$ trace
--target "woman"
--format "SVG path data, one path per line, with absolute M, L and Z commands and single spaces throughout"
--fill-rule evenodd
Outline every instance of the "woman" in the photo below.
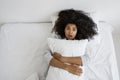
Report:
M 68 10 L 63 10 L 59 12 L 58 17 L 58 18 L 52 31 L 52 32 L 56 32 L 54 33 L 59 36 L 57 37 L 61 39 L 72 40 L 78 40 L 87 39 L 89 40 L 93 38 L 93 36 L 97 34 L 96 28 L 97 29 L 96 25 L 91 18 L 86 15 L 87 14 L 83 12 L 83 11 L 71 9 L 66 9 Z M 52 66 L 63 69 L 71 73 L 76 75 L 80 75 L 82 74 L 82 70 L 79 66 L 85 65 L 88 60 L 89 60 L 89 57 L 86 53 L 84 56 L 72 57 L 65 57 L 56 52 L 51 54 L 50 56 L 50 52 L 49 50 L 46 54 L 46 57 L 50 59 L 48 61 L 50 65 L 51 66 Z M 72 65 L 68 65 L 64 63 L 68 63 Z

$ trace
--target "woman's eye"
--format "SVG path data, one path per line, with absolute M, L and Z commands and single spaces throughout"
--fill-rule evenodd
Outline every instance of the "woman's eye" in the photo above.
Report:
M 67 30 L 70 30 L 70 28 L 67 28 Z
M 76 31 L 76 29 L 73 29 L 73 31 Z

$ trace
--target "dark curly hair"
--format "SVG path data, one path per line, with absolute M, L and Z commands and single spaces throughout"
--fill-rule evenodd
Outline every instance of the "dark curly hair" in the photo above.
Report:
M 75 24 L 77 27 L 77 33 L 75 39 L 78 40 L 85 39 L 89 39 L 87 40 L 93 39 L 93 36 L 97 34 L 97 26 L 94 22 L 87 14 L 87 13 L 84 12 L 80 10 L 68 9 L 60 11 L 58 15 L 58 19 L 56 20 L 53 30 L 51 31 L 56 33 L 54 34 L 60 35 L 62 39 L 66 37 L 65 36 L 64 30 L 67 24 L 72 23 L 70 24 Z

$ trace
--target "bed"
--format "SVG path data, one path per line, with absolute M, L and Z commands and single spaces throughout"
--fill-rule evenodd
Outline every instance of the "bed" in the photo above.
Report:
M 53 26 L 52 23 L 37 23 L 27 22 L 29 23 L 21 22 L 17 23 L 11 22 L 13 23 L 7 23 L 3 24 L 0 28 L 0 80 L 45 80 L 46 73 L 48 66 L 48 64 L 44 62 L 44 57 L 43 59 L 45 48 L 46 50 L 47 38 L 51 36 L 51 30 Z M 111 25 L 105 22 L 99 22 L 98 26 L 99 28 L 99 36 L 96 36 L 95 39 L 90 42 L 89 51 L 94 54 L 90 55 L 92 59 L 91 63 L 88 64 L 86 68 L 87 73 L 86 74 L 87 78 L 88 76 L 90 80 L 119 80 L 118 70 L 117 65 L 116 57 L 114 49 L 113 41 L 112 36 L 112 29 Z

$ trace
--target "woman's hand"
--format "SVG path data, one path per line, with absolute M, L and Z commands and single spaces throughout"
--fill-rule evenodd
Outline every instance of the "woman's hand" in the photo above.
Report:
M 83 73 L 81 67 L 80 69 L 78 65 L 67 65 L 66 70 L 71 73 L 79 76 Z
M 62 62 L 65 62 L 65 57 L 64 57 L 60 54 L 56 52 L 55 51 L 52 55 L 54 58 Z

